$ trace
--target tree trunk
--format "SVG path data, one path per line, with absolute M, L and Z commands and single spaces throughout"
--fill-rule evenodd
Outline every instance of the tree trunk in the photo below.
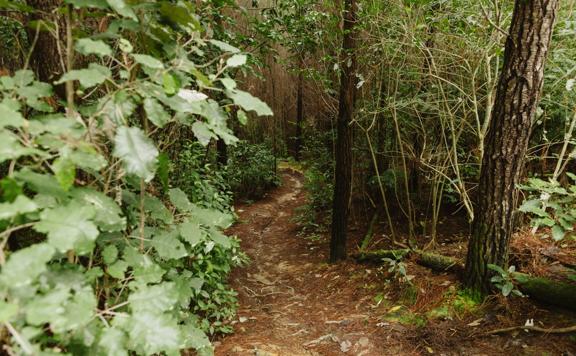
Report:
M 491 288 L 490 278 L 492 273 L 486 265 L 493 264 L 505 267 L 508 262 L 509 241 L 515 225 L 515 211 L 518 201 L 518 193 L 515 186 L 520 182 L 525 154 L 527 150 L 531 127 L 531 122 L 538 104 L 544 76 L 544 67 L 558 7 L 559 0 L 516 0 L 511 26 L 505 47 L 504 64 L 498 85 L 492 116 L 486 141 L 486 151 L 483 157 L 477 204 L 477 215 L 473 224 L 464 276 L 464 280 L 468 287 L 483 294 L 488 293 Z
M 335 182 L 333 202 L 331 239 L 330 246 L 330 262 L 346 259 L 346 246 L 350 196 L 351 192 L 352 140 L 352 131 L 350 125 L 352 121 L 356 87 L 355 81 L 356 69 L 355 45 L 356 37 L 355 29 L 356 17 L 356 0 L 344 0 L 344 14 L 340 94 L 339 95 L 339 111 L 337 121 L 337 140 L 335 150 Z
M 300 161 L 300 157 L 302 142 L 302 128 L 304 120 L 303 90 L 304 81 L 302 72 L 301 70 L 298 76 L 297 101 L 297 115 L 296 122 L 295 147 L 295 157 L 296 161 Z M 304 64 L 302 64 L 300 69 L 302 70 Z
M 65 38 L 65 22 L 63 18 L 59 13 L 55 11 L 61 4 L 62 0 L 28 0 L 27 4 L 37 10 L 29 16 L 29 21 L 36 21 L 40 27 L 37 40 L 32 52 L 31 61 L 31 67 L 35 72 L 40 80 L 46 82 L 52 82 L 58 79 L 64 72 L 64 63 L 66 63 L 64 42 Z M 50 24 L 58 24 L 58 32 L 60 35 L 60 44 L 52 32 L 48 32 L 46 26 L 39 25 L 41 21 Z M 33 43 L 37 33 L 37 29 L 34 25 L 33 27 L 28 28 L 29 43 Z M 62 98 L 66 98 L 64 85 L 62 85 L 55 88 L 57 93 Z M 62 52 L 60 55 L 59 51 L 59 47 Z

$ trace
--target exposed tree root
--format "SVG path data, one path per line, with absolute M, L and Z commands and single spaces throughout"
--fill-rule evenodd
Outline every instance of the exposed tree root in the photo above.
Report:
M 518 326 L 499 329 L 493 330 L 486 333 L 491 335 L 510 332 L 518 330 L 524 330 L 533 331 L 550 334 L 556 334 L 571 333 L 576 332 L 576 326 L 572 326 L 563 328 L 557 328 L 551 329 L 543 328 L 535 326 Z

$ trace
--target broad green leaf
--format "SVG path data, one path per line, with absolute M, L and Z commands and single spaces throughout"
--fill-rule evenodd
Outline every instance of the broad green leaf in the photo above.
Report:
M 559 241 L 563 239 L 565 235 L 565 231 L 564 230 L 561 226 L 557 225 L 554 225 L 551 230 L 552 234 L 552 238 L 556 241 Z
M 159 154 L 158 160 L 157 175 L 162 185 L 164 192 L 166 192 L 169 188 L 169 182 L 171 167 L 171 163 L 168 154 L 163 152 Z
M 55 84 L 61 84 L 71 80 L 73 81 L 78 80 L 81 86 L 85 88 L 89 88 L 100 84 L 112 76 L 111 72 L 108 68 L 98 64 L 94 63 L 90 63 L 88 69 L 73 70 L 63 75 Z
M 188 253 L 185 246 L 178 239 L 178 231 L 163 231 L 152 238 L 151 244 L 155 249 L 160 257 L 166 260 L 175 259 L 179 259 L 188 256 Z
M 101 57 L 106 56 L 111 56 L 113 52 L 110 46 L 101 40 L 93 40 L 89 38 L 83 38 L 76 41 L 76 50 L 84 55 L 95 54 Z
M 243 54 L 236 54 L 227 59 L 226 65 L 229 67 L 233 68 L 242 66 L 246 64 L 247 60 L 247 56 Z
M 126 334 L 120 330 L 116 328 L 106 328 L 102 334 L 98 343 L 99 348 L 104 349 L 105 354 L 109 356 L 128 356 L 128 352 L 126 349 L 126 343 L 127 341 Z
M 137 291 L 132 292 L 128 298 L 131 310 L 136 313 L 147 312 L 156 313 L 154 314 L 160 313 L 174 309 L 178 301 L 178 296 L 175 283 L 171 282 L 164 282 L 160 284 L 151 286 L 140 286 Z
M 231 242 L 230 238 L 219 231 L 215 229 L 211 229 L 209 234 L 211 239 L 217 244 L 227 249 L 231 247 Z
M 166 207 L 162 201 L 155 197 L 150 195 L 146 195 L 144 199 L 144 206 L 146 211 L 150 213 L 150 217 L 156 220 L 160 220 L 166 224 L 172 224 L 173 220 L 173 215 Z
M 209 339 L 204 332 L 200 329 L 192 325 L 188 324 L 183 326 L 182 330 L 185 338 L 185 343 L 186 347 L 195 349 L 196 351 L 201 352 L 205 355 L 213 355 L 213 347 Z
M 200 243 L 203 239 L 203 234 L 199 224 L 191 221 L 187 221 L 181 224 L 180 224 L 178 228 L 180 233 L 180 236 L 193 247 Z
M 125 273 L 128 267 L 129 267 L 128 263 L 122 260 L 118 260 L 113 264 L 108 267 L 107 271 L 109 275 L 117 279 L 121 280 L 125 278 Z
M 0 298 L 0 323 L 11 322 L 13 317 L 17 315 L 19 309 L 17 304 L 8 303 Z
M 165 126 L 171 119 L 171 115 L 165 111 L 163 106 L 156 100 L 152 98 L 146 98 L 144 101 L 144 108 L 148 118 L 156 126 L 161 128 Z
M 19 195 L 14 202 L 10 203 L 0 203 L 0 220 L 10 219 L 19 215 L 29 213 L 36 211 L 38 207 L 36 203 L 23 195 Z
M 157 159 L 159 153 L 151 140 L 145 135 L 141 129 L 134 127 L 120 127 L 117 131 L 115 139 L 115 146 L 114 155 L 123 160 L 127 172 L 135 175 L 143 179 L 148 182 L 153 179 L 156 167 Z
M 18 140 L 14 134 L 3 129 L 0 133 L 0 163 L 9 160 L 16 159 L 22 156 L 30 155 L 38 153 L 42 153 L 34 149 L 24 147 L 20 144 Z
M 55 175 L 56 179 L 64 191 L 68 191 L 74 184 L 76 176 L 76 167 L 72 161 L 68 159 L 63 157 L 58 157 L 51 165 Z
M 25 124 L 25 120 L 23 116 L 22 116 L 20 112 L 16 111 L 2 103 L 0 103 L 0 128 L 3 128 L 9 126 L 18 128 Z
M 107 0 L 107 1 L 111 8 L 113 8 L 116 12 L 122 16 L 127 17 L 135 21 L 139 21 L 136 15 L 130 6 L 123 0 Z
M 147 67 L 154 69 L 164 69 L 164 64 L 159 60 L 149 55 L 141 54 L 132 54 L 133 57 L 136 62 Z
M 174 188 L 169 191 L 169 195 L 171 203 L 179 210 L 182 212 L 190 212 L 195 207 L 189 200 L 186 194 L 182 190 L 178 188 Z
M 102 251 L 102 256 L 103 260 L 107 265 L 111 265 L 112 264 L 117 260 L 118 256 L 118 250 L 116 246 L 114 245 L 110 245 L 106 246 Z
M 514 287 L 512 283 L 508 282 L 504 284 L 502 288 L 502 293 L 504 297 L 507 297 L 512 291 Z
M 227 90 L 226 92 L 229 98 L 231 98 L 235 104 L 239 106 L 243 109 L 247 111 L 254 111 L 260 116 L 270 116 L 274 114 L 267 104 L 247 92 L 239 90 Z
M 25 167 L 24 169 L 16 173 L 15 176 L 16 180 L 22 181 L 28 184 L 29 188 L 36 192 L 53 196 L 64 200 L 67 196 L 66 192 L 62 189 L 60 185 L 52 175 L 42 174 L 37 173 L 32 171 Z
M 40 243 L 17 251 L 10 255 L 6 263 L 3 267 L 0 276 L 0 281 L 6 288 L 19 288 L 30 284 L 41 274 L 46 271 L 47 267 L 46 265 L 52 258 L 55 252 L 53 247 L 45 243 Z
M 527 200 L 523 202 L 519 209 L 521 212 L 530 213 L 537 215 L 541 217 L 546 217 L 549 215 L 541 208 L 542 202 L 538 199 L 533 199 L 531 200 Z
M 225 52 L 234 53 L 239 53 L 240 51 L 239 49 L 224 42 L 217 40 L 212 39 L 208 41 L 215 46 L 221 50 Z
M 43 211 L 40 216 L 40 221 L 34 227 L 35 231 L 46 233 L 48 237 L 48 243 L 63 253 L 73 249 L 80 255 L 86 254 L 91 252 L 94 246 L 94 242 L 100 233 L 92 220 L 95 215 L 95 208 L 89 205 L 81 205 L 78 201 L 73 201 L 68 205 L 59 207 Z
M 122 216 L 123 214 L 122 210 L 114 200 L 103 193 L 89 188 L 79 188 L 72 191 L 72 196 L 82 202 L 94 207 L 95 211 L 95 215 L 93 219 L 97 224 L 100 230 L 108 232 L 116 232 L 124 230 L 126 226 L 126 218 Z
M 198 140 L 203 146 L 207 146 L 210 143 L 211 139 L 216 139 L 219 137 L 213 133 L 206 124 L 206 123 L 199 121 L 197 121 L 193 123 L 192 128 L 193 131 L 195 136 Z
M 176 320 L 166 314 L 159 314 L 146 311 L 133 314 L 126 326 L 129 337 L 129 347 L 137 352 L 137 354 L 143 354 L 150 355 L 165 352 L 165 353 L 178 352 L 182 343 L 182 336 Z
M 162 82 L 164 90 L 167 95 L 173 95 L 177 93 L 180 88 L 180 86 L 175 76 L 169 73 L 165 73 L 163 76 L 163 80 Z

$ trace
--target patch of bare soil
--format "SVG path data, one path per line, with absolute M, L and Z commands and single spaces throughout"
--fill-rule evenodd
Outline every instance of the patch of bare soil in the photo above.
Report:
M 449 274 L 436 274 L 407 260 L 408 274 L 415 276 L 411 285 L 391 281 L 386 267 L 359 264 L 352 260 L 334 265 L 327 264 L 327 241 L 312 241 L 299 235 L 299 227 L 294 221 L 295 209 L 305 203 L 301 174 L 284 170 L 282 186 L 272 191 L 262 200 L 250 205 L 238 206 L 239 222 L 228 231 L 241 238 L 243 250 L 252 258 L 248 265 L 233 272 L 230 283 L 239 293 L 238 317 L 234 324 L 235 332 L 215 342 L 217 355 L 413 355 L 576 355 L 576 342 L 567 335 L 556 336 L 528 333 L 523 331 L 496 336 L 487 336 L 486 331 L 512 325 L 522 325 L 528 319 L 534 319 L 536 326 L 541 323 L 547 327 L 574 323 L 574 317 L 565 313 L 546 310 L 520 299 L 512 304 L 506 302 L 478 308 L 473 312 L 467 312 L 457 295 L 458 285 L 457 277 Z M 362 228 L 356 228 L 352 238 L 361 239 Z M 462 242 L 456 242 L 454 246 L 460 246 Z

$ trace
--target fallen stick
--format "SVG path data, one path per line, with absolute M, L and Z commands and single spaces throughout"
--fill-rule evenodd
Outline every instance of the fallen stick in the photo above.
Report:
M 535 326 L 518 326 L 499 329 L 493 330 L 486 333 L 491 335 L 496 334 L 505 333 L 518 330 L 522 330 L 533 331 L 550 334 L 559 334 L 576 332 L 576 325 L 571 327 L 560 328 L 548 329 Z

